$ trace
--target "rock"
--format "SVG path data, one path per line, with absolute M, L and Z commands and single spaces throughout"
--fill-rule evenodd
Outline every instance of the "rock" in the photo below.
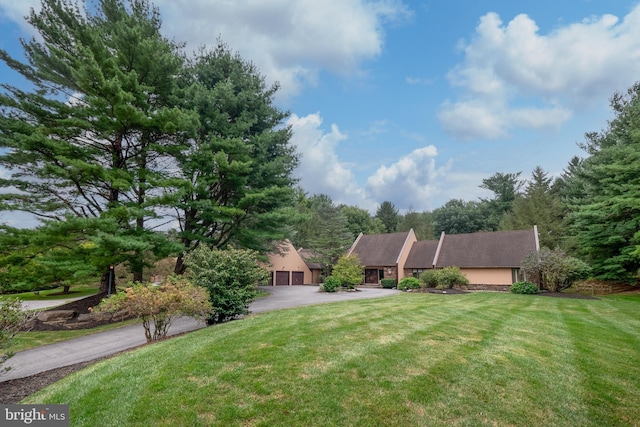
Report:
M 64 321 L 68 320 L 72 318 L 76 315 L 76 312 L 72 310 L 52 310 L 48 311 L 44 311 L 37 314 L 37 319 L 42 322 L 55 322 Z

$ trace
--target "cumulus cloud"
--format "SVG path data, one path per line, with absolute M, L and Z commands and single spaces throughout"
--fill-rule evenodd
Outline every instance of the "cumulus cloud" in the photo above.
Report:
M 387 200 L 392 202 L 401 209 L 412 207 L 417 210 L 429 209 L 434 199 L 439 193 L 440 183 L 450 168 L 450 163 L 440 168 L 436 166 L 437 149 L 432 144 L 415 150 L 389 166 L 381 166 L 374 175 L 370 176 L 367 181 L 367 192 L 374 200 Z
M 260 0 L 155 0 L 154 4 L 160 9 L 163 21 L 163 30 L 170 38 L 187 43 L 187 48 L 193 51 L 202 46 L 214 47 L 219 37 L 233 49 L 256 64 L 269 83 L 279 81 L 281 88 L 280 96 L 289 97 L 297 95 L 305 85 L 316 84 L 319 73 L 323 70 L 345 75 L 359 72 L 363 62 L 377 57 L 383 49 L 385 25 L 403 21 L 411 15 L 410 9 L 400 0 L 322 0 L 272 0 L 267 2 Z M 31 31 L 23 19 L 32 7 L 39 9 L 40 0 L 0 0 L 0 14 Z
M 531 18 L 523 14 L 517 16 L 505 25 L 496 13 L 489 13 L 482 17 L 471 42 L 462 44 L 464 61 L 451 70 L 448 76 L 451 85 L 463 89 L 460 100 L 444 102 L 438 116 L 445 129 L 459 139 L 495 139 L 507 137 L 510 130 L 518 128 L 545 129 L 557 127 L 572 117 L 574 111 L 590 106 L 596 101 L 608 98 L 613 92 L 631 86 L 640 72 L 640 4 L 621 20 L 613 15 L 593 17 L 557 29 L 547 34 L 540 34 L 538 26 Z
M 243 56 L 255 62 L 268 80 L 281 82 L 282 96 L 293 96 L 300 92 L 304 85 L 315 84 L 321 69 L 344 75 L 358 72 L 363 61 L 372 59 L 380 55 L 384 41 L 383 25 L 405 19 L 411 12 L 400 0 L 367 1 L 363 0 L 277 0 L 266 2 L 259 0 L 155 0 L 163 14 L 165 28 L 179 40 L 184 40 L 192 47 L 203 45 L 213 46 L 218 36 Z
M 39 10 L 41 2 L 40 0 L 23 0 L 19 1 L 11 0 L 0 0 L 0 17 L 2 17 L 15 22 L 27 33 L 32 34 L 33 30 L 26 22 L 24 18 L 29 14 L 31 9 Z
M 347 136 L 341 133 L 337 125 L 333 124 L 330 132 L 325 133 L 322 127 L 322 117 L 317 113 L 302 117 L 292 114 L 287 123 L 292 129 L 291 143 L 297 147 L 297 152 L 301 155 L 300 164 L 294 172 L 295 176 L 300 179 L 300 185 L 310 194 L 326 194 L 331 196 L 335 203 L 356 204 L 364 208 L 371 204 L 357 184 L 355 177 L 349 166 L 339 160 L 336 151 L 339 144 L 347 139 Z

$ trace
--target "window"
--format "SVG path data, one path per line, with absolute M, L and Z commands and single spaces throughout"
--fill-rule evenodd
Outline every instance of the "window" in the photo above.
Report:
M 422 269 L 413 269 L 412 274 L 414 278 L 419 278 L 420 274 L 425 270 Z
M 524 281 L 524 275 L 519 268 L 513 268 L 512 271 L 512 283 L 521 282 L 519 281 Z

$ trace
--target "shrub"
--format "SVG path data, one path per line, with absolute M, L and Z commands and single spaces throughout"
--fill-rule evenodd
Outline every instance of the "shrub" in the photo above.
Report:
M 119 292 L 103 300 L 94 311 L 100 311 L 114 312 L 125 309 L 142 320 L 145 336 L 148 342 L 165 338 L 173 318 L 184 315 L 205 320 L 213 311 L 207 290 L 201 287 L 195 286 L 182 277 L 169 276 L 159 287 L 152 284 L 130 283 L 124 292 Z M 153 323 L 153 332 L 151 327 Z
M 451 289 L 455 285 L 464 285 L 469 284 L 469 282 L 465 275 L 461 272 L 459 268 L 451 266 L 452 267 L 446 267 L 436 272 L 437 286 L 435 286 L 439 289 Z
M 419 289 L 420 287 L 420 282 L 417 278 L 411 277 L 406 277 L 401 280 L 398 284 L 398 289 L 405 291 L 411 289 Z
M 424 284 L 424 287 L 431 288 L 435 288 L 438 284 L 437 280 L 438 276 L 438 270 L 435 270 L 431 269 L 433 270 L 428 270 L 421 273 L 419 279 L 422 284 Z
M 539 293 L 538 287 L 534 284 L 530 282 L 515 282 L 510 288 L 510 292 L 516 294 L 535 294 Z
M 249 305 L 255 299 L 257 290 L 256 285 L 268 281 L 269 272 L 257 264 L 258 253 L 254 251 L 241 249 L 212 250 L 202 245 L 184 259 L 187 266 L 186 276 L 196 285 L 203 287 L 209 291 L 211 301 L 214 312 L 207 320 L 208 324 L 220 323 L 249 313 Z
M 591 270 L 589 266 L 582 261 L 567 255 L 562 249 L 556 249 L 552 250 L 544 247 L 538 251 L 534 251 L 528 254 L 523 260 L 521 264 L 521 269 L 527 278 L 539 286 L 552 292 L 556 292 L 566 288 L 570 287 L 573 281 L 578 279 L 585 278 L 589 275 Z
M 382 287 L 386 289 L 391 289 L 395 288 L 396 284 L 396 283 L 395 279 L 389 278 L 385 278 L 387 279 L 381 279 L 380 282 Z
M 0 365 L 14 354 L 5 350 L 11 343 L 16 334 L 24 328 L 27 324 L 35 315 L 35 313 L 22 310 L 22 302 L 17 298 L 11 298 L 4 300 L 0 300 Z M 6 372 L 8 368 L 4 369 L 0 369 L 0 374 Z
M 325 280 L 323 285 L 323 289 L 327 292 L 335 292 L 338 288 L 342 286 L 341 282 L 337 277 L 333 276 L 328 276 Z
M 357 285 L 362 283 L 363 279 L 363 268 L 360 264 L 360 261 L 356 254 L 349 256 L 342 256 L 333 269 L 332 275 L 340 281 L 341 285 L 353 289 Z

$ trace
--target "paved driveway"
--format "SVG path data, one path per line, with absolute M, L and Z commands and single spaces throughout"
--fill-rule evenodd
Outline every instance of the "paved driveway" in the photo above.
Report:
M 12 368 L 6 375 L 0 375 L 0 382 L 25 377 L 56 368 L 75 364 L 114 354 L 146 343 L 142 326 L 138 324 L 89 335 L 66 341 L 19 352 L 6 362 L 3 366 Z M 271 295 L 259 299 L 253 302 L 250 307 L 251 313 L 258 313 L 286 308 L 347 300 L 382 297 L 392 295 L 400 292 L 395 290 L 364 288 L 356 292 L 324 293 L 319 293 L 317 286 L 282 286 L 280 287 L 262 287 Z M 188 317 L 175 319 L 169 331 L 170 335 L 191 331 L 205 326 Z

